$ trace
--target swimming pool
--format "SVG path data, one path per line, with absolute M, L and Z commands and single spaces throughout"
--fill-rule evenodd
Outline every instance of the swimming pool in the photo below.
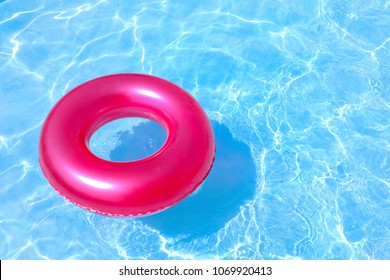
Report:
M 390 1 L 281 1 L 271 0 L 249 1 L 93 1 L 77 4 L 73 1 L 6 1 L 0 2 L 0 259 L 390 259 L 390 96 L 389 91 Z M 64 200 L 50 187 L 39 168 L 37 147 L 40 130 L 45 117 L 58 99 L 76 85 L 98 76 L 123 72 L 149 73 L 169 80 L 184 88 L 198 100 L 212 121 L 217 145 L 215 164 L 208 178 L 197 192 L 181 203 L 161 213 L 144 218 L 111 218 L 89 213 Z M 160 145 L 163 133 L 151 123 L 129 120 L 113 124 L 99 134 L 92 147 L 97 154 L 116 160 L 130 159 L 126 152 L 139 140 L 145 139 L 138 147 L 151 148 Z

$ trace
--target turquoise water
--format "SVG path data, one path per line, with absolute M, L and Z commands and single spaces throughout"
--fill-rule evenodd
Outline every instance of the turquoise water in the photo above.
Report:
M 194 1 L 81 1 L 6 1 L 0 1 L 0 259 L 390 259 L 390 2 L 377 0 L 343 1 L 328 0 Z M 41 126 L 50 109 L 68 90 L 94 77 L 121 72 L 149 73 L 169 80 L 186 89 L 199 101 L 212 121 L 217 143 L 217 156 L 212 172 L 198 191 L 180 204 L 164 212 L 144 218 L 111 218 L 89 213 L 66 201 L 51 188 L 39 168 L 37 148 Z M 150 152 L 165 136 L 151 123 L 130 121 L 117 123 L 100 132 L 92 146 L 96 153 L 114 160 L 128 160 L 130 149 Z

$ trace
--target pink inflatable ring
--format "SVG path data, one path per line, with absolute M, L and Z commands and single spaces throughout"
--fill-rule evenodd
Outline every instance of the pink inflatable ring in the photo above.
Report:
M 87 82 L 70 91 L 54 106 L 44 123 L 40 137 L 39 150 L 39 159 L 41 167 L 50 184 L 63 196 L 78 206 L 97 213 L 113 216 L 137 216 L 155 213 L 175 204 L 193 192 L 207 176 L 213 163 L 215 152 L 215 141 L 211 125 L 205 113 L 195 99 L 184 90 L 167 81 L 153 76 L 138 74 L 118 74 L 98 78 Z M 160 123 L 166 130 L 167 138 L 160 150 L 146 158 L 129 162 L 114 162 L 102 159 L 94 155 L 89 148 L 89 141 L 94 132 L 110 121 L 126 117 L 137 117 L 146 118 Z

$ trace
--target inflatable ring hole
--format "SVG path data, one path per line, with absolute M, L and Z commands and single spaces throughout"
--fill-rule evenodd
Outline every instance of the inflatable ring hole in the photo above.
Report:
M 139 160 L 148 157 L 152 155 L 161 149 L 165 142 L 168 134 L 160 123 L 144 118 L 132 118 L 123 118 L 112 121 L 99 128 L 92 136 L 89 142 L 89 148 L 93 154 L 100 158 L 111 161 L 118 162 L 127 162 Z

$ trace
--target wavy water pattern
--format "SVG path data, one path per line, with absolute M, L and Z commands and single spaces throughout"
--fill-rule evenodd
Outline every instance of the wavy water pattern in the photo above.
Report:
M 139 0 L 67 1 L 24 1 L 8 0 L 0 3 L 0 259 L 390 259 L 390 2 L 385 0 L 303 0 L 215 1 Z M 142 219 L 114 219 L 87 212 L 66 201 L 51 188 L 40 170 L 37 149 L 41 126 L 50 109 L 68 91 L 79 84 L 95 77 L 119 72 L 136 72 L 154 74 L 182 86 L 199 101 L 212 121 L 217 141 L 217 158 L 212 172 L 199 191 L 182 203 L 162 213 Z M 135 130 L 124 123 L 103 132 L 93 145 L 103 156 L 114 157 L 127 151 Z

